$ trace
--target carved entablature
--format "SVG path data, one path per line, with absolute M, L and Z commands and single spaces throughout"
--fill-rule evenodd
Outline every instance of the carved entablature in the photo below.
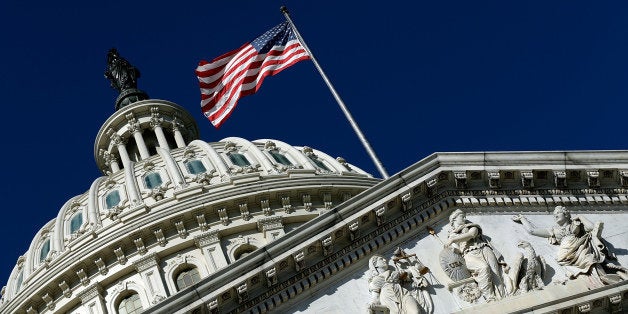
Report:
M 152 254 L 147 255 L 136 261 L 132 263 L 136 269 L 137 272 L 143 272 L 143 271 L 155 266 L 159 263 L 159 259 L 156 253 L 152 253 Z
M 260 232 L 264 232 L 277 229 L 283 229 L 282 217 L 280 216 L 275 216 L 273 217 L 266 217 L 258 219 L 257 223 L 257 227 Z
M 101 297 L 103 292 L 103 291 L 102 287 L 97 283 L 95 283 L 90 286 L 79 293 L 78 296 L 80 299 L 82 304 L 86 304 L 90 301 L 97 297 Z
M 194 238 L 195 244 L 200 248 L 216 243 L 220 241 L 219 235 L 219 231 L 217 230 L 212 230 L 195 237 Z

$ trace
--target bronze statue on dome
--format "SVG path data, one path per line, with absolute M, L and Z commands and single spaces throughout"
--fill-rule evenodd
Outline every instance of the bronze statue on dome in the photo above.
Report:
M 124 58 L 119 55 L 116 48 L 111 48 L 107 55 L 107 67 L 104 74 L 107 79 L 110 80 L 111 86 L 119 92 L 130 89 L 133 89 L 137 88 L 137 80 L 140 76 L 140 71 L 132 65 Z

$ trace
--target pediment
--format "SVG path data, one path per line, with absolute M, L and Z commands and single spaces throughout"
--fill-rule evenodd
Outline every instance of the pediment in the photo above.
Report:
M 628 288 L 627 280 L 603 284 L 584 275 L 569 280 L 566 271 L 555 259 L 557 247 L 544 238 L 528 234 L 523 225 L 512 220 L 513 215 L 524 214 L 535 227 L 550 228 L 555 222 L 552 213 L 555 206 L 564 206 L 574 215 L 581 215 L 594 222 L 602 222 L 599 235 L 617 256 L 619 265 L 628 265 L 628 240 L 625 235 L 628 201 L 624 168 L 628 170 L 628 152 L 550 152 L 545 153 L 490 153 L 434 154 L 360 194 L 210 277 L 198 286 L 199 298 L 189 295 L 175 295 L 166 302 L 155 307 L 155 311 L 170 309 L 168 303 L 206 304 L 209 308 L 221 311 L 267 311 L 275 308 L 284 311 L 321 311 L 364 312 L 373 295 L 368 283 L 370 259 L 377 254 L 390 260 L 398 247 L 411 254 L 430 270 L 424 276 L 429 285 L 425 288 L 432 300 L 434 313 L 485 310 L 489 307 L 513 304 L 524 309 L 552 307 L 562 303 L 558 309 L 573 309 L 582 306 L 613 308 Z M 516 245 L 523 239 L 547 262 L 547 271 L 543 276 L 541 289 L 493 298 L 484 294 L 464 297 L 456 290 L 466 286 L 451 279 L 441 266 L 440 257 L 450 229 L 449 215 L 458 208 L 466 213 L 468 222 L 478 225 L 491 246 L 501 253 L 507 265 L 524 252 Z M 371 310 L 386 312 L 386 308 L 374 306 Z M 479 281 L 472 278 L 466 282 Z

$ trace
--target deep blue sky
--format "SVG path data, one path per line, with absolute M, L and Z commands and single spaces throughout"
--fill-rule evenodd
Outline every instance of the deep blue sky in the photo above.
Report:
M 297 146 L 307 145 L 341 157 L 379 177 L 379 173 L 310 61 L 302 62 L 276 76 L 267 78 L 257 94 L 243 98 L 229 120 L 217 131 L 200 114 L 198 88 L 194 70 L 199 60 L 210 59 L 242 45 L 284 20 L 278 8 L 286 3 L 302 35 L 327 73 L 389 173 L 393 174 L 435 152 L 453 151 L 626 149 L 625 130 L 628 95 L 628 3 L 620 2 L 536 1 L 385 1 L 288 1 L 272 3 L 268 1 L 25 1 L 9 0 L 0 2 L 0 27 L 2 31 L 0 86 L 3 117 L 0 127 L 4 149 L 0 155 L 2 168 L 0 239 L 4 239 L 0 267 L 0 286 L 4 283 L 19 255 L 24 254 L 37 230 L 55 216 L 67 199 L 85 192 L 100 174 L 93 159 L 93 142 L 102 123 L 112 114 L 116 93 L 103 76 L 108 48 L 114 47 L 143 73 L 138 85 L 153 98 L 170 100 L 187 108 L 197 119 L 204 141 L 216 141 L 233 135 L 248 139 L 275 138 Z

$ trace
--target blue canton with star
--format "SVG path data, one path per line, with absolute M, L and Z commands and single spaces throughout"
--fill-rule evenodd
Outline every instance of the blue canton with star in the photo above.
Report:
M 257 50 L 259 54 L 264 54 L 271 50 L 272 46 L 285 46 L 288 41 L 296 39 L 296 36 L 292 30 L 288 22 L 283 22 L 265 33 L 251 42 L 251 45 Z

